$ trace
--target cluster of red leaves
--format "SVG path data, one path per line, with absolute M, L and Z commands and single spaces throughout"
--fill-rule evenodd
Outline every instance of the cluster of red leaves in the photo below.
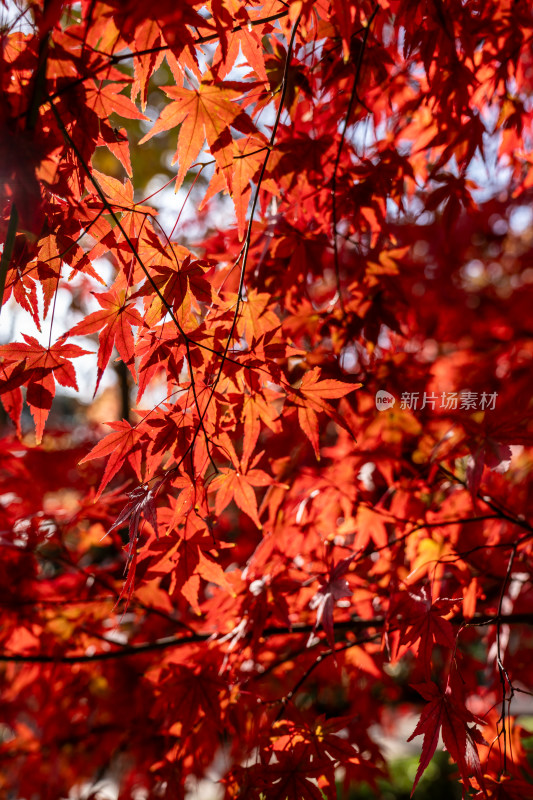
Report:
M 0 797 L 65 797 L 74 788 L 94 797 L 102 778 L 116 782 L 120 798 L 188 796 L 192 779 L 214 774 L 227 798 L 336 798 L 336 782 L 372 784 L 387 772 L 378 737 L 390 709 L 421 711 L 415 732 L 424 736 L 416 785 L 442 738 L 467 792 L 486 798 L 526 797 L 532 778 L 515 718 L 516 701 L 529 697 L 532 611 L 532 409 L 531 234 L 509 224 L 531 201 L 533 13 L 528 0 L 332 0 L 162 0 L 155 4 L 126 0 L 27 0 L 15 21 L 1 28 L 0 209 L 2 320 L 16 304 L 30 314 L 40 335 L 0 346 L 0 398 L 6 413 L 6 434 L 0 441 L 0 538 L 2 575 Z M 97 333 L 96 390 L 115 352 L 139 390 L 131 419 L 109 420 L 109 429 L 46 430 L 57 386 L 77 388 L 74 360 Z M 135 166 L 145 143 L 158 133 L 173 140 L 176 191 L 185 183 L 202 232 L 165 234 L 155 206 L 135 193 Z M 59 289 L 82 318 L 58 338 L 52 333 Z M 379 411 L 373 398 L 380 389 L 395 395 L 396 404 Z M 24 400 L 34 418 L 35 437 L 21 425 Z M 96 169 L 104 147 L 112 175 Z M 99 308 L 89 312 L 89 287 Z

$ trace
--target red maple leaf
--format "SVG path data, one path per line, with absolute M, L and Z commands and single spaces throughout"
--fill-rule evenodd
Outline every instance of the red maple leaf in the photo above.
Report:
M 89 352 L 73 344 L 65 344 L 66 335 L 60 337 L 55 344 L 48 347 L 43 346 L 33 337 L 22 334 L 25 342 L 0 346 L 0 358 L 4 358 L 6 367 L 4 375 L 0 374 L 0 394 L 11 392 L 22 384 L 26 384 L 27 388 L 26 400 L 33 415 L 36 427 L 36 442 L 41 443 L 45 423 L 51 408 L 56 389 L 56 382 L 63 386 L 77 389 L 75 369 L 70 359 L 89 354 Z M 16 401 L 14 408 L 20 405 Z
M 417 654 L 429 677 L 431 669 L 431 660 L 432 648 L 434 643 L 453 649 L 455 644 L 456 636 L 452 623 L 445 618 L 461 600 L 455 599 L 439 598 L 433 602 L 431 596 L 431 589 L 425 584 L 416 590 L 406 590 L 397 593 L 392 599 L 389 611 L 389 621 L 395 625 L 399 625 L 399 630 L 394 631 L 388 637 L 394 643 L 391 649 L 391 658 L 395 660 L 405 653 L 412 645 L 418 642 Z
M 291 399 L 298 409 L 298 419 L 302 428 L 312 445 L 317 458 L 320 459 L 318 418 L 317 413 L 324 412 L 340 425 L 350 430 L 345 421 L 326 400 L 338 399 L 361 387 L 360 383 L 351 384 L 332 379 L 319 380 L 320 376 L 320 369 L 316 367 L 305 374 L 298 389 L 293 391 Z
M 333 649 L 335 644 L 333 622 L 333 612 L 337 601 L 343 598 L 352 596 L 352 590 L 344 576 L 348 572 L 356 554 L 352 555 L 343 559 L 331 568 L 327 576 L 321 579 L 321 585 L 310 602 L 310 608 L 317 611 L 314 633 L 321 624 L 325 632 L 329 645 Z
M 262 527 L 258 514 L 257 500 L 253 487 L 261 487 L 273 485 L 274 481 L 267 473 L 259 469 L 248 469 L 246 472 L 228 468 L 221 468 L 220 474 L 215 477 L 210 485 L 211 491 L 216 492 L 215 513 L 219 516 L 227 506 L 233 500 L 239 508 L 247 514 L 260 530 Z
M 129 541 L 127 547 L 127 557 L 125 571 L 127 577 L 116 604 L 124 597 L 126 598 L 124 614 L 130 602 L 134 586 L 135 575 L 138 553 L 138 543 L 141 535 L 140 526 L 142 518 L 150 524 L 158 538 L 157 513 L 155 503 L 157 492 L 161 486 L 163 481 L 161 480 L 151 488 L 141 485 L 128 494 L 128 502 L 108 530 L 106 535 L 123 526 L 126 521 L 129 526 Z
M 85 335 L 99 331 L 99 346 L 97 362 L 98 366 L 95 393 L 98 389 L 104 370 L 108 363 L 115 345 L 122 360 L 128 367 L 135 380 L 136 375 L 134 362 L 135 356 L 132 327 L 138 327 L 143 324 L 141 316 L 132 303 L 128 303 L 126 299 L 126 290 L 122 289 L 118 290 L 114 289 L 107 292 L 94 295 L 102 309 L 87 316 L 70 330 L 69 335 Z
M 161 115 L 149 133 L 141 140 L 140 145 L 159 132 L 175 128 L 181 124 L 177 149 L 173 162 L 179 161 L 179 169 L 176 181 L 176 190 L 180 187 L 186 174 L 206 140 L 230 187 L 227 171 L 232 169 L 234 157 L 230 126 L 243 133 L 256 133 L 256 129 L 251 119 L 235 101 L 242 96 L 243 91 L 249 91 L 251 84 L 241 84 L 234 82 L 217 82 L 207 73 L 203 77 L 198 89 L 181 88 L 176 86 L 161 87 L 173 101 L 165 106 Z
M 141 459 L 143 446 L 140 440 L 142 433 L 138 428 L 125 421 L 107 423 L 114 431 L 105 437 L 81 460 L 80 464 L 98 458 L 109 456 L 99 488 L 95 499 L 98 499 L 106 486 L 123 465 L 125 461 L 129 462 L 141 481 Z
M 463 694 L 459 679 L 449 680 L 444 693 L 433 681 L 415 685 L 414 688 L 428 701 L 428 705 L 424 708 L 415 729 L 407 741 L 411 741 L 415 736 L 423 734 L 424 738 L 422 752 L 412 791 L 413 793 L 423 773 L 427 767 L 436 749 L 440 733 L 446 748 L 458 766 L 465 785 L 469 787 L 471 778 L 475 776 L 479 784 L 483 787 L 483 776 L 476 744 L 488 745 L 477 728 L 468 723 L 484 724 L 480 718 L 469 712 L 461 701 Z

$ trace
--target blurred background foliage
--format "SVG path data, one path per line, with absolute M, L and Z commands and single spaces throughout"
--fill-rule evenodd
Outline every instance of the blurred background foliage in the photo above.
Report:
M 418 767 L 419 758 L 418 754 L 405 758 L 391 760 L 389 765 L 390 773 L 390 781 L 379 781 L 379 794 L 368 786 L 359 787 L 345 796 L 345 800 L 409 800 L 414 780 Z M 462 787 L 457 778 L 457 771 L 455 766 L 451 764 L 447 753 L 442 751 L 436 754 L 421 779 L 413 795 L 413 800 L 460 800 L 462 793 Z
M 378 791 L 367 785 L 356 787 L 346 795 L 339 786 L 338 796 L 344 800 L 412 800 L 438 800 L 461 800 L 463 788 L 457 778 L 457 768 L 451 761 L 446 751 L 438 750 L 420 780 L 415 792 L 411 795 L 412 785 L 419 765 L 419 753 L 399 758 L 391 758 L 388 763 L 389 773 L 389 780 L 378 780 Z M 532 734 L 521 741 L 527 752 L 529 764 L 533 767 L 533 716 L 519 716 L 516 723 Z

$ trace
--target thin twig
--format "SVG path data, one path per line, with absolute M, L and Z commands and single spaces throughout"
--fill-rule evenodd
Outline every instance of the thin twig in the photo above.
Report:
M 505 774 L 507 770 L 507 717 L 510 712 L 510 705 L 513 695 L 513 685 L 503 663 L 501 638 L 502 614 L 503 603 L 512 572 L 513 563 L 517 552 L 516 545 L 512 551 L 508 563 L 506 573 L 502 586 L 499 599 L 496 632 L 497 654 L 497 662 L 502 690 L 502 698 L 500 722 L 502 726 L 503 746 L 503 773 Z M 507 701 L 507 685 L 509 686 L 510 692 L 510 696 Z
M 477 497 L 494 511 L 499 516 L 533 534 L 533 526 L 527 520 L 513 514 L 499 501 L 493 499 L 479 490 L 477 493 Z M 467 482 L 446 468 L 441 464 L 438 469 L 447 477 L 455 482 L 460 484 L 466 489 L 468 489 Z
M 203 425 L 203 420 L 206 415 L 221 378 L 224 365 L 234 334 L 238 319 L 244 286 L 246 266 L 251 240 L 253 221 L 261 187 L 269 157 L 273 149 L 282 113 L 287 87 L 288 72 L 297 29 L 302 16 L 299 16 L 293 27 L 287 53 L 281 85 L 282 86 L 280 100 L 268 147 L 258 179 L 252 203 L 244 244 L 235 265 L 241 262 L 240 276 L 235 311 L 230 329 L 222 355 L 220 364 L 200 419 L 200 424 Z M 201 427 L 197 427 L 190 444 L 184 456 L 172 470 L 177 471 L 193 447 Z
M 71 664 L 97 662 L 145 654 L 150 652 L 186 646 L 190 644 L 207 641 L 213 637 L 213 632 L 193 633 L 186 635 L 165 637 L 149 642 L 142 642 L 137 644 L 123 645 L 121 650 L 98 652 L 93 654 L 11 653 L 0 653 L 0 662 L 33 663 L 58 663 Z M 457 614 L 449 620 L 452 624 L 462 626 L 489 626 L 501 624 L 533 624 L 533 613 L 514 613 L 497 615 L 478 614 L 466 621 L 462 614 Z M 350 631 L 366 628 L 382 629 L 386 621 L 386 617 L 365 618 L 355 617 L 349 620 L 334 623 L 337 631 Z M 289 627 L 273 626 L 265 628 L 262 634 L 265 638 L 282 635 L 287 636 L 298 636 L 307 635 L 315 630 L 315 625 L 303 624 Z M 324 651 L 323 658 L 346 649 L 361 641 L 345 643 L 340 649 Z M 372 641 L 381 636 L 380 631 L 364 641 Z M 292 690 L 292 697 L 299 686 Z
M 337 175 L 347 130 L 352 112 L 355 99 L 358 98 L 357 88 L 361 73 L 364 54 L 372 22 L 380 9 L 377 3 L 365 27 L 354 78 L 353 86 L 335 159 L 331 184 L 333 241 L 334 262 L 337 291 L 343 316 L 343 318 L 346 314 L 342 293 L 338 247 L 337 236 L 338 238 L 337 225 L 337 202 L 336 198 L 337 182 Z
M 83 169 L 96 190 L 103 204 L 111 215 L 133 255 L 155 292 L 170 315 L 185 343 L 192 390 L 199 419 L 199 423 L 193 443 L 199 431 L 203 431 L 206 441 L 206 449 L 214 468 L 218 471 L 207 443 L 210 441 L 204 425 L 204 415 L 199 408 L 196 392 L 193 367 L 190 352 L 189 339 L 168 302 L 152 277 L 116 213 L 104 193 L 97 180 L 93 175 L 74 141 L 68 132 L 53 102 L 50 101 L 50 106 L 60 129 L 68 143 L 77 157 Z M 188 449 L 192 449 L 192 442 Z
M 58 90 L 45 101 L 54 100 L 59 97 L 88 80 L 95 77 L 101 72 L 114 65 L 133 58 L 167 51 L 172 49 L 169 45 L 160 45 L 160 46 L 137 51 L 133 51 L 120 55 L 110 55 L 106 63 L 100 65 L 86 75 L 75 80 Z M 257 20 L 253 20 L 246 24 L 253 27 L 269 23 L 288 16 L 289 11 L 283 11 Z M 220 37 L 219 33 L 199 37 L 195 40 L 194 45 L 199 46 L 218 40 Z M 243 25 L 238 25 L 228 31 L 228 33 L 236 33 L 243 29 Z M 93 50 L 97 54 L 101 53 L 97 50 Z M 104 53 L 100 55 L 109 56 Z

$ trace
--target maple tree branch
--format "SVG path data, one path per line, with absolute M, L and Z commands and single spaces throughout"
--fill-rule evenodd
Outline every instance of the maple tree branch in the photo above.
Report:
M 116 603 L 120 595 L 111 581 L 107 579 L 102 573 L 97 573 L 85 568 L 81 565 L 73 560 L 70 553 L 67 548 L 64 548 L 66 555 L 56 556 L 56 560 L 68 567 L 84 575 L 110 592 L 112 594 L 107 598 L 91 598 L 85 602 L 100 602 L 107 599 Z M 134 603 L 139 608 L 145 612 L 157 616 L 173 625 L 194 633 L 194 630 L 186 623 L 157 608 L 148 604 L 136 597 Z
M 196 642 L 206 641 L 211 634 L 192 634 L 186 637 L 164 637 L 154 641 L 136 644 L 122 645 L 120 650 L 112 651 L 105 651 L 92 654 L 67 655 L 39 654 L 0 654 L 0 662 L 49 663 L 73 664 L 112 660 L 112 659 L 138 655 L 171 647 L 177 647 Z M 117 645 L 113 641 L 109 641 L 110 645 Z
M 43 263 L 49 263 L 56 260 L 62 260 L 65 255 L 72 250 L 75 246 L 79 244 L 86 234 L 88 234 L 91 228 L 103 214 L 105 209 L 101 208 L 98 212 L 94 219 L 90 220 L 79 236 L 74 240 L 62 251 L 57 254 L 44 259 Z M 25 270 L 24 275 L 25 276 L 31 275 L 34 271 L 38 271 L 38 264 L 36 264 L 32 267 Z M 7 289 L 14 285 L 16 279 L 12 279 L 14 280 L 7 284 Z
M 366 502 L 361 502 L 363 506 L 370 509 L 381 516 L 389 518 L 385 522 L 408 524 L 415 526 L 409 533 L 415 532 L 415 530 L 426 528 L 432 528 L 470 522 L 483 521 L 491 519 L 498 519 L 501 517 L 497 514 L 484 514 L 473 517 L 458 517 L 451 519 L 435 520 L 431 522 L 399 517 L 391 512 L 376 505 Z M 395 540 L 389 543 L 394 544 L 398 540 Z
M 456 519 L 431 522 L 422 522 L 413 520 L 398 518 L 386 511 L 365 503 L 364 506 L 385 517 L 389 517 L 389 522 L 408 524 L 414 524 L 413 528 L 397 537 L 388 541 L 387 544 L 369 549 L 367 548 L 356 557 L 356 562 L 360 562 L 376 553 L 382 552 L 398 544 L 405 542 L 408 538 L 419 530 L 443 527 L 451 525 L 471 523 L 493 519 L 498 519 L 501 517 L 496 514 L 479 515 L 475 517 L 456 518 Z M 489 547 L 504 547 L 509 545 L 501 544 L 496 545 L 483 545 L 477 546 L 463 553 L 457 553 L 455 557 L 449 561 L 458 559 L 475 551 Z M 442 559 L 438 559 L 438 563 L 450 563 Z
M 244 244 L 237 262 L 242 259 L 236 308 L 226 348 L 226 352 L 229 347 L 237 322 L 244 284 L 246 264 L 250 246 L 253 221 L 259 197 L 260 190 L 265 174 L 268 161 L 273 149 L 284 105 L 288 82 L 288 73 L 297 30 L 301 18 L 301 14 L 294 24 L 288 46 L 281 84 L 281 90 L 278 108 L 265 156 L 261 168 L 253 198 Z
M 498 669 L 502 690 L 501 713 L 499 722 L 501 723 L 501 733 L 503 737 L 503 773 L 507 772 L 507 718 L 511 709 L 506 707 L 507 702 L 510 705 L 513 695 L 513 685 L 506 669 L 503 663 L 501 634 L 502 621 L 501 617 L 505 595 L 511 576 L 513 565 L 517 550 L 516 544 L 510 555 L 507 566 L 505 577 L 501 589 L 498 606 L 498 615 L 496 631 L 496 639 L 497 649 L 496 654 Z M 507 685 L 509 686 L 511 694 L 507 701 Z
M 160 45 L 160 46 L 137 51 L 133 51 L 120 55 L 110 55 L 95 49 L 91 50 L 98 55 L 102 55 L 108 57 L 108 61 L 98 66 L 90 72 L 82 77 L 75 80 L 55 92 L 42 102 L 43 105 L 49 100 L 54 100 L 67 92 L 93 78 L 110 67 L 133 58 L 164 52 L 171 50 L 171 46 L 167 45 Z M 288 16 L 289 11 L 287 10 L 256 20 L 251 20 L 246 26 L 250 25 L 254 27 L 269 23 Z M 194 42 L 194 46 L 200 46 L 217 40 L 221 37 L 219 33 L 215 33 L 204 36 L 199 36 Z M 243 29 L 244 25 L 238 25 L 228 31 L 229 34 L 238 32 Z
M 281 85 L 281 92 L 279 104 L 272 130 L 268 148 L 262 165 L 254 194 L 244 244 L 234 266 L 241 262 L 241 266 L 235 311 L 218 370 L 201 416 L 199 425 L 196 429 L 191 442 L 185 454 L 171 471 L 177 471 L 193 447 L 218 385 L 220 381 L 224 365 L 237 324 L 244 285 L 246 266 L 251 240 L 253 221 L 262 182 L 264 178 L 269 157 L 273 148 L 282 113 L 287 87 L 288 72 L 297 29 L 301 18 L 301 14 L 297 19 L 293 27 L 288 47 Z
M 364 54 L 366 47 L 372 23 L 378 12 L 380 4 L 376 4 L 366 26 L 365 26 L 354 79 L 351 95 L 349 100 L 348 107 L 335 159 L 331 184 L 332 215 L 333 239 L 334 263 L 337 292 L 343 317 L 346 316 L 340 276 L 340 268 L 338 246 L 337 217 L 337 174 L 339 167 L 341 155 L 347 131 L 355 100 L 358 96 L 357 88 L 361 73 Z
M 352 642 L 348 642 L 337 648 L 331 648 L 319 654 L 317 658 L 306 670 L 290 691 L 276 702 L 282 704 L 275 718 L 276 723 L 281 718 L 288 703 L 293 699 L 295 695 L 317 667 L 327 658 L 333 655 L 334 657 L 340 653 L 355 646 L 374 641 L 381 637 L 381 633 L 377 633 L 372 635 L 361 637 Z
M 254 27 L 269 23 L 288 16 L 290 11 L 286 10 L 266 17 L 255 20 L 251 20 L 244 25 L 240 24 L 228 30 L 226 33 L 230 34 L 238 32 L 249 26 Z M 168 45 L 162 45 L 154 48 L 147 48 L 143 50 L 129 52 L 131 53 L 111 57 L 111 63 L 115 64 L 134 57 L 138 57 L 165 52 L 172 47 Z M 195 46 L 209 43 L 218 40 L 221 34 L 217 33 L 200 36 L 193 42 Z
M 194 373 L 190 350 L 190 341 L 168 302 L 153 279 L 121 222 L 98 182 L 91 172 L 76 144 L 68 132 L 53 102 L 50 101 L 50 106 L 60 129 L 76 155 L 89 179 L 95 188 L 102 202 L 111 215 L 133 255 L 149 282 L 171 317 L 185 343 L 192 391 L 199 419 L 199 425 L 196 435 L 187 450 L 184 459 L 191 450 L 199 430 L 203 431 L 206 441 L 206 449 L 214 468 L 218 472 L 211 453 L 207 444 L 210 440 L 204 425 L 205 411 L 202 415 L 199 405 L 195 386 Z M 224 362 L 223 358 L 221 368 Z
M 94 219 L 89 222 L 81 235 L 62 252 L 45 260 L 45 263 L 53 260 L 62 258 L 70 250 L 88 233 L 90 229 L 104 212 L 106 210 L 113 215 L 112 206 L 129 213 L 138 213 L 145 217 L 153 217 L 149 212 L 139 210 L 134 207 L 130 208 L 116 204 L 104 203 L 105 207 L 100 210 Z M 159 296 L 167 311 L 171 316 L 173 321 L 177 326 L 180 333 L 186 342 L 188 341 L 198 347 L 219 357 L 223 357 L 223 353 L 202 343 L 191 339 L 180 327 L 179 323 L 176 319 L 171 307 L 165 301 L 164 297 L 158 293 Z M 253 369 L 248 365 L 226 355 L 225 360 L 229 361 L 243 369 Z M 165 237 L 170 245 L 172 244 L 169 240 L 161 226 L 159 225 Z M 133 244 L 128 242 L 133 253 Z M 29 270 L 24 274 L 29 274 L 33 270 Z M 118 222 L 117 218 L 113 218 Z M 32 268 L 37 270 L 37 267 Z M 149 275 L 146 276 L 150 279 Z
M 187 343 L 192 343 L 200 348 L 208 351 L 243 368 L 247 368 L 247 366 L 227 356 L 227 353 L 223 353 L 190 339 L 183 329 L 172 308 L 153 279 L 124 228 L 112 205 L 107 199 L 103 191 L 89 169 L 71 136 L 68 132 L 55 106 L 51 101 L 52 97 L 47 98 L 61 131 L 78 158 L 80 163 L 96 190 L 105 208 L 112 217 L 123 236 L 134 257 L 144 273 L 147 279 L 176 326 L 187 347 Z M 146 216 L 148 212 L 139 212 Z
M 151 642 L 143 642 L 136 644 L 120 644 L 120 650 L 84 654 L 18 653 L 0 653 L 0 662 L 31 663 L 56 663 L 71 664 L 95 662 L 140 655 L 150 652 L 186 646 L 192 643 L 209 641 L 213 636 L 212 632 L 194 633 L 188 635 L 163 637 Z M 452 624 L 466 627 L 489 626 L 501 624 L 533 625 L 533 612 L 529 613 L 489 614 L 476 614 L 473 618 L 465 619 L 461 613 L 449 618 Z M 355 629 L 382 629 L 386 621 L 386 617 L 365 618 L 355 617 L 349 620 L 335 622 L 335 630 L 351 632 Z M 262 635 L 266 638 L 279 635 L 303 636 L 316 631 L 315 624 L 303 624 L 290 627 L 280 626 L 270 626 L 265 628 Z M 338 649 L 325 651 L 324 658 L 362 642 L 360 640 L 347 643 Z M 364 641 L 372 641 L 382 634 L 376 633 Z M 109 645 L 119 646 L 119 643 L 108 640 Z M 307 647 L 301 652 L 308 652 Z
M 514 515 L 499 502 L 478 490 L 476 496 L 496 513 L 499 518 L 503 518 L 512 523 L 526 530 L 529 534 L 533 534 L 533 526 L 524 518 Z M 455 482 L 461 484 L 464 488 L 468 490 L 468 486 L 467 482 L 456 475 L 441 464 L 439 467 L 440 471 Z M 520 542 L 531 537 L 521 537 Z
M 174 251 L 173 245 L 159 221 L 149 212 L 144 211 L 135 208 L 135 203 L 133 207 L 122 206 L 117 204 L 111 204 L 117 209 L 130 213 L 137 213 L 146 218 L 148 217 L 157 224 L 171 250 L 177 266 L 179 269 L 179 263 Z M 217 356 L 222 357 L 223 355 L 222 351 L 218 351 L 204 344 L 191 339 L 180 327 L 180 325 L 176 318 L 170 305 L 164 301 L 164 297 L 159 295 L 162 302 L 164 302 L 166 310 L 170 314 L 180 333 L 186 342 L 188 341 L 198 347 Z M 224 359 L 244 369 L 252 369 L 250 366 L 228 356 Z M 103 213 L 104 208 L 99 214 Z M 53 256 L 56 258 L 60 256 Z

